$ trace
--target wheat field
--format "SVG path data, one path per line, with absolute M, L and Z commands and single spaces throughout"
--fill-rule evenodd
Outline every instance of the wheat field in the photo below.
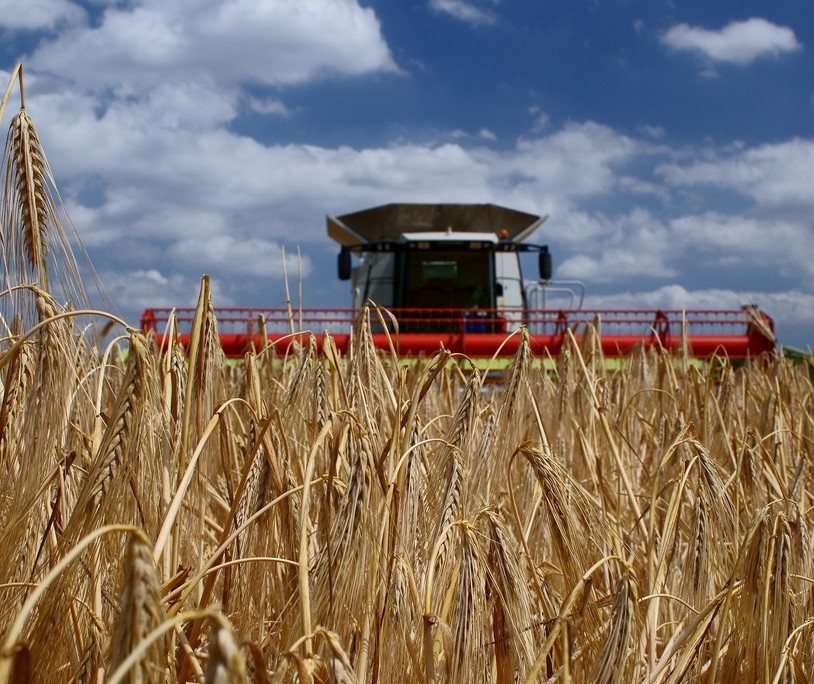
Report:
M 814 385 L 806 367 L 772 356 L 736 367 L 723 358 L 700 366 L 653 352 L 635 354 L 622 369 L 609 370 L 591 337 L 571 344 L 549 372 L 531 357 L 526 334 L 501 384 L 485 383 L 478 369 L 444 351 L 414 364 L 374 350 L 367 315 L 360 315 L 349 354 L 341 358 L 329 335 L 316 334 L 286 357 L 270 347 L 248 351 L 241 363 L 227 363 L 218 344 L 217 323 L 207 279 L 203 279 L 189 349 L 171 343 L 164 348 L 114 316 L 87 308 L 53 178 L 21 95 L 22 108 L 12 121 L 4 158 L 2 338 L 0 345 L 0 682 L 648 682 L 806 682 L 814 679 L 814 567 L 811 526 L 814 489 Z M 13 75 L 0 109 L 1 117 L 15 80 L 22 87 L 22 70 Z

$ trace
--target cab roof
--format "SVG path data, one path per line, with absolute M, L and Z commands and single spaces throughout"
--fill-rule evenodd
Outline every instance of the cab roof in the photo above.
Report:
M 331 216 L 326 217 L 328 235 L 337 242 L 344 245 L 397 240 L 407 233 L 444 232 L 492 234 L 500 235 L 501 231 L 506 231 L 506 239 L 517 242 L 522 241 L 537 229 L 547 218 L 491 204 L 431 204 L 397 203 L 384 205 L 335 217 Z

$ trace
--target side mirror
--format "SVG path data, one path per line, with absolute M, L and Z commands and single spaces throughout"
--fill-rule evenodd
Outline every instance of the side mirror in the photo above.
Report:
M 351 255 L 349 250 L 342 248 L 338 256 L 337 267 L 339 280 L 346 281 L 351 279 L 352 270 L 351 259 Z
M 553 268 L 552 263 L 552 258 L 547 246 L 542 248 L 539 254 L 539 276 L 540 280 L 545 281 L 551 280 Z

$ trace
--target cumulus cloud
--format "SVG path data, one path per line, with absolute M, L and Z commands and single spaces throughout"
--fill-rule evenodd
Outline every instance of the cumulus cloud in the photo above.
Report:
M 66 160 L 62 172 L 73 176 L 99 173 L 105 180 L 105 203 L 82 215 L 89 242 L 102 245 L 115 237 L 108 226 L 127 225 L 145 239 L 180 239 L 193 233 L 202 240 L 231 229 L 246 237 L 283 236 L 295 224 L 297 239 L 310 241 L 322 238 L 324 227 L 312 218 L 324 210 L 349 210 L 372 202 L 405 201 L 441 201 L 452 196 L 462 201 L 478 202 L 487 197 L 528 206 L 542 196 L 555 198 L 562 212 L 582 196 L 613 192 L 616 180 L 611 167 L 636 153 L 636 143 L 595 124 L 571 125 L 545 139 L 525 140 L 509 151 L 449 143 L 433 147 L 409 144 L 358 150 L 348 147 L 331 148 L 296 144 L 267 146 L 217 129 L 191 132 L 181 130 L 171 121 L 158 121 L 149 138 L 133 129 L 132 137 L 115 135 L 139 116 L 128 116 L 119 122 L 120 111 L 112 110 L 98 121 L 89 110 L 74 118 L 69 135 L 55 142 L 61 160 Z M 83 156 L 70 153 L 85 146 L 89 151 Z M 59 121 L 49 121 L 49 128 L 58 129 Z
M 589 295 L 586 301 L 586 308 L 632 308 L 681 310 L 688 309 L 737 309 L 745 305 L 754 304 L 767 311 L 771 311 L 775 318 L 810 324 L 814 322 L 814 297 L 811 293 L 795 290 L 766 292 L 762 290 L 742 291 L 715 288 L 691 290 L 682 285 L 673 283 L 648 291 L 615 293 L 610 295 Z
M 283 271 L 283 246 L 277 242 L 256 238 L 244 238 L 227 235 L 216 235 L 203 240 L 191 237 L 174 242 L 169 251 L 170 257 L 181 266 L 190 267 L 201 266 L 208 270 L 215 268 L 225 276 L 243 275 L 260 278 L 276 276 Z M 306 278 L 312 271 L 311 261 L 307 256 L 298 260 L 295 254 L 289 252 L 285 257 L 286 270 Z
M 656 169 L 668 184 L 680 186 L 713 186 L 733 189 L 765 207 L 801 207 L 810 210 L 814 203 L 809 180 L 814 174 L 814 140 L 793 139 L 785 142 L 761 145 L 753 148 L 737 149 L 733 152 L 720 151 L 709 159 L 681 164 L 663 164 Z
M 78 24 L 43 43 L 27 60 L 31 67 L 59 75 L 84 88 L 97 91 L 107 89 L 132 96 L 156 83 L 185 83 L 203 77 L 221 87 L 235 88 L 241 81 L 269 85 L 301 83 L 328 73 L 356 75 L 382 70 L 397 71 L 374 11 L 351 0 L 279 0 L 272 2 L 205 0 L 141 0 L 121 6 L 108 7 L 98 24 Z M 8 26 L 7 14 L 2 16 L 0 24 Z
M 682 23 L 672 27 L 662 37 L 663 44 L 675 50 L 699 52 L 712 61 L 743 65 L 765 56 L 777 56 L 784 53 L 800 50 L 802 46 L 792 29 L 778 25 L 761 18 L 751 18 L 747 20 L 731 22 L 719 30 L 711 30 Z
M 697 310 L 738 309 L 745 305 L 756 305 L 762 310 L 770 313 L 775 322 L 778 336 L 781 341 L 792 335 L 811 328 L 814 323 L 814 296 L 811 292 L 796 289 L 767 291 L 759 288 L 749 291 L 743 291 L 721 288 L 699 289 L 689 289 L 682 285 L 673 283 L 647 291 L 629 291 L 603 295 L 588 295 L 584 307 L 592 309 L 616 309 L 623 308 L 634 309 Z
M 592 215 L 581 212 L 569 212 L 565 229 L 556 239 L 558 244 L 565 248 L 566 258 L 557 268 L 555 273 L 558 278 L 576 279 L 591 283 L 629 282 L 632 278 L 668 278 L 677 276 L 680 272 L 669 262 L 676 257 L 676 247 L 670 227 L 664 224 L 649 212 L 640 208 L 628 213 L 611 217 Z
M 132 317 L 147 308 L 195 307 L 200 286 L 200 278 L 177 272 L 165 274 L 156 269 L 136 269 L 134 270 L 102 270 L 99 275 L 105 286 L 106 293 L 116 302 L 120 302 Z M 228 306 L 234 303 L 222 290 L 217 280 L 210 282 L 210 289 L 217 304 L 221 306 Z
M 757 218 L 740 215 L 727 215 L 716 212 L 707 212 L 700 215 L 688 215 L 675 219 L 670 224 L 678 243 L 687 251 L 712 255 L 721 267 L 736 267 L 754 271 L 767 266 L 778 275 L 814 285 L 814 265 L 807 250 L 794 247 L 814 243 L 814 226 L 807 220 L 793 220 L 776 217 Z
M 651 138 L 655 139 L 659 139 L 664 137 L 665 131 L 663 127 L 654 125 L 644 124 L 639 126 L 639 131 L 644 135 Z
M 249 107 L 254 111 L 260 114 L 288 117 L 292 115 L 292 112 L 284 102 L 275 98 L 265 98 L 251 97 L 247 99 Z
M 673 268 L 667 267 L 662 260 L 650 254 L 635 249 L 615 247 L 606 249 L 597 257 L 580 254 L 568 258 L 557 270 L 558 277 L 582 280 L 588 283 L 629 282 L 631 278 L 644 277 L 675 277 L 679 273 Z
M 13 30 L 49 30 L 57 27 L 84 23 L 87 18 L 84 10 L 79 6 L 70 0 L 27 0 L 23 2 L 16 0 L 0 0 L 0 25 Z
M 429 5 L 432 10 L 439 13 L 447 14 L 461 21 L 474 25 L 485 25 L 492 24 L 498 19 L 492 11 L 479 7 L 475 3 L 464 0 L 430 0 Z

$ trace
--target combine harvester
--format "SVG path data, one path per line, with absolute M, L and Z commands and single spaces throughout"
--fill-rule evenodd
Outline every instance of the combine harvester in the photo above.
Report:
M 347 352 L 353 328 L 368 301 L 386 309 L 392 317 L 370 306 L 367 310 L 376 347 L 388 351 L 393 344 L 401 358 L 432 356 L 442 347 L 474 359 L 513 356 L 521 336 L 510 334 L 525 325 L 529 333 L 533 352 L 541 357 L 557 357 L 571 332 L 579 342 L 589 329 L 595 329 L 605 358 L 623 358 L 640 345 L 706 359 L 718 354 L 733 359 L 753 358 L 776 349 L 772 319 L 752 305 L 733 310 L 583 310 L 584 287 L 577 281 L 552 281 L 552 262 L 548 247 L 524 242 L 546 218 L 490 204 L 391 204 L 327 219 L 328 235 L 340 244 L 338 276 L 351 284 L 352 306 L 345 309 L 233 308 L 216 310 L 222 346 L 227 356 L 240 357 L 253 345 L 257 350 L 274 343 L 277 353 L 285 354 L 293 342 L 302 343 L 308 332 L 330 331 L 340 352 Z M 142 316 L 142 329 L 155 332 L 158 343 L 164 343 L 168 322 L 175 313 L 179 340 L 186 345 L 194 309 L 147 309 Z M 520 253 L 537 253 L 538 278 L 530 282 L 523 279 Z

